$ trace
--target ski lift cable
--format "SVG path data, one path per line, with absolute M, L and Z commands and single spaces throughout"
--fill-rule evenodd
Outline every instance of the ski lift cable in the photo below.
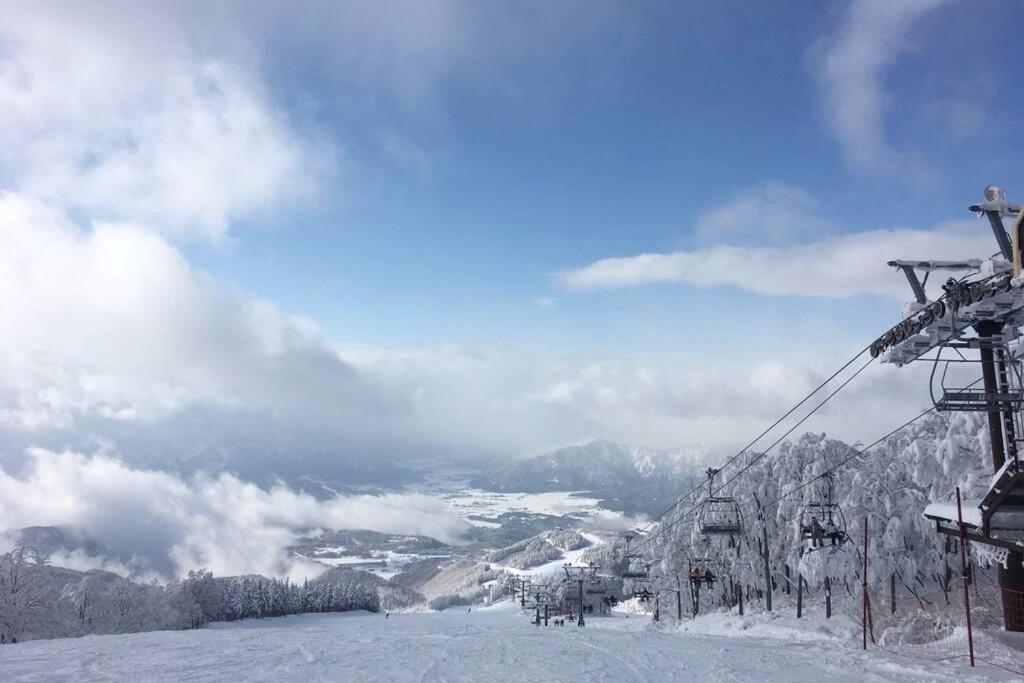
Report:
M 870 343 L 850 359 L 774 422 L 743 448 L 727 460 L 718 470 L 723 470 L 745 453 L 770 432 L 816 394 L 837 376 L 851 365 L 867 351 L 871 348 Z M 637 531 L 643 534 L 703 487 L 703 481 L 680 497 L 672 504 L 648 522 L 645 526 Z M 814 412 L 814 410 L 790 429 L 783 438 L 790 433 Z M 659 531 L 641 543 L 640 547 L 645 545 L 660 533 Z M 945 292 L 934 301 L 942 301 L 949 296 L 949 292 Z M 897 323 L 883 333 L 883 335 L 897 328 L 902 323 Z M 966 274 L 955 281 L 961 283 L 972 274 Z M 777 441 L 762 452 L 761 457 L 779 442 Z M 995 275 L 979 279 L 978 282 L 984 282 L 992 279 Z M 693 513 L 692 509 L 686 514 Z M 859 374 L 860 370 L 854 375 Z
M 740 477 L 764 457 L 776 446 L 780 443 L 834 397 L 876 360 L 873 356 L 830 393 L 804 416 L 779 437 L 770 445 L 738 471 L 735 475 L 726 482 L 720 485 L 717 490 L 711 491 L 708 497 L 701 500 L 675 520 L 663 522 L 658 530 L 650 536 L 646 537 L 639 547 L 645 546 L 666 531 L 696 511 L 710 498 Z M 861 354 L 853 359 L 859 358 Z
M 848 456 L 829 469 L 773 499 L 766 501 L 765 506 L 773 505 L 806 488 L 821 479 L 831 475 L 853 460 L 860 457 L 887 439 L 926 416 L 936 411 L 935 405 L 917 415 L 866 446 Z M 979 378 L 962 388 L 963 390 L 970 389 L 984 378 Z M 740 519 L 741 523 L 758 513 L 751 512 Z M 851 538 L 850 540 L 857 546 L 856 542 Z
M 745 446 L 732 456 L 718 469 L 723 470 L 749 450 L 820 391 L 870 349 L 870 345 L 865 347 L 819 384 L 781 416 L 759 434 Z M 681 496 L 671 505 L 648 522 L 638 533 L 643 533 L 657 523 L 673 510 L 680 506 L 684 501 L 703 488 L 705 482 L 702 482 Z
M 887 439 L 929 414 L 936 411 L 935 405 L 927 409 L 868 445 L 848 456 L 831 468 L 771 500 L 765 503 L 769 505 L 774 504 L 806 488 L 815 482 L 834 473 L 851 461 L 863 455 Z M 984 378 L 979 378 L 961 389 L 966 391 L 977 384 Z M 743 517 L 741 521 L 745 520 L 755 513 L 751 513 Z

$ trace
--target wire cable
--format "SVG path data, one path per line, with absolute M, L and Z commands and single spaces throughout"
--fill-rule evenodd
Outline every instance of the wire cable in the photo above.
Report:
M 725 487 L 734 482 L 770 452 L 775 447 L 813 415 L 866 369 L 870 365 L 877 359 L 872 357 L 845 380 L 805 415 L 778 438 L 767 448 L 755 457 L 728 480 L 715 489 L 710 490 L 709 496 L 703 499 L 674 521 L 663 522 L 657 531 L 643 540 L 637 549 L 644 547 L 663 533 L 677 524 L 698 509 L 718 492 L 722 491 Z

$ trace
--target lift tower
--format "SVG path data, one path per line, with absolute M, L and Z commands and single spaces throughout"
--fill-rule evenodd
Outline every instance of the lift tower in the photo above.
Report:
M 904 272 L 915 299 L 904 305 L 902 321 L 870 345 L 871 355 L 899 367 L 920 360 L 932 365 L 930 388 L 936 411 L 984 412 L 987 416 L 994 474 L 989 490 L 981 500 L 965 501 L 964 534 L 968 540 L 986 545 L 1006 560 L 999 572 L 1006 631 L 1024 631 L 1024 613 L 1011 607 L 1012 591 L 1024 592 L 1024 478 L 1019 451 L 1024 435 L 1020 409 L 1024 401 L 1024 343 L 1020 329 L 1024 326 L 1024 257 L 1024 213 L 1019 205 L 1009 203 L 1000 187 L 986 187 L 983 201 L 968 207 L 971 211 L 988 219 L 998 250 L 996 256 L 955 261 L 892 261 L 888 264 Z M 958 517 L 948 504 L 932 504 L 924 514 L 936 522 L 938 532 L 960 537 Z M 927 298 L 924 287 L 930 274 L 939 271 L 956 274 L 943 284 L 944 295 L 934 301 Z M 950 377 L 949 370 L 963 365 L 980 367 L 982 387 L 963 386 L 963 378 Z M 1003 219 L 1009 219 L 1012 225 L 1008 235 Z

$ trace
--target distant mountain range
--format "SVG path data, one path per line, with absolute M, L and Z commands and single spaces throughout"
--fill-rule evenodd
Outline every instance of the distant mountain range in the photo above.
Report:
M 472 482 L 473 486 L 490 491 L 539 493 L 557 491 L 586 491 L 601 499 L 603 507 L 632 513 L 653 511 L 701 478 L 706 467 L 707 454 L 694 448 L 668 451 L 637 448 L 602 440 L 596 440 L 583 445 L 566 447 L 548 454 L 508 464 L 476 477 Z

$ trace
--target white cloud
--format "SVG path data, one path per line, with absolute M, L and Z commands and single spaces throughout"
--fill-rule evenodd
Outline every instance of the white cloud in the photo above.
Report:
M 656 283 L 682 283 L 701 287 L 732 286 L 760 294 L 835 297 L 874 294 L 905 300 L 912 297 L 902 275 L 885 264 L 891 259 L 942 259 L 985 258 L 994 251 L 991 234 L 976 222 L 961 221 L 944 224 L 930 230 L 900 229 L 879 230 L 839 235 L 803 245 L 758 247 L 715 246 L 703 249 L 602 259 L 585 266 L 564 271 L 556 276 L 565 287 L 578 290 L 609 289 Z
M 0 196 L 0 295 L 9 303 L 0 309 L 0 321 L 8 331 L 0 340 L 0 424 L 20 428 L 69 427 L 80 417 L 99 416 L 120 420 L 154 422 L 194 406 L 255 411 L 277 417 L 319 420 L 373 419 L 366 413 L 381 409 L 384 400 L 353 370 L 324 345 L 309 322 L 282 314 L 269 302 L 248 298 L 193 271 L 178 252 L 155 233 L 129 224 L 100 223 L 85 232 L 48 207 L 9 194 Z
M 315 195 L 334 164 L 333 146 L 319 137 L 301 132 L 272 104 L 253 61 L 199 49 L 186 24 L 170 10 L 151 5 L 14 4 L 7 7 L 0 37 L 0 158 L 13 186 L 24 193 L 106 219 L 141 220 L 173 233 L 222 238 L 231 221 Z M 222 41 L 231 46 L 232 38 L 227 34 Z
M 849 7 L 837 32 L 815 50 L 822 60 L 814 67 L 822 89 L 823 105 L 828 124 L 837 138 L 848 161 L 854 166 L 863 170 L 882 170 L 894 174 L 916 172 L 916 165 L 906 154 L 894 149 L 886 136 L 886 117 L 892 101 L 883 84 L 885 72 L 909 43 L 908 36 L 913 25 L 926 13 L 943 4 L 947 0 L 855 0 Z
M 821 216 L 819 202 L 800 187 L 772 181 L 763 183 L 737 193 L 721 206 L 706 211 L 698 218 L 695 228 L 695 235 L 702 244 L 756 245 L 777 244 L 786 244 L 816 240 L 835 232 L 835 226 Z
M 308 564 L 298 566 L 282 551 L 309 529 L 367 529 L 385 533 L 427 535 L 456 544 L 470 526 L 447 511 L 439 500 L 420 495 L 338 496 L 322 501 L 280 485 L 262 489 L 228 474 L 184 480 L 164 472 L 131 468 L 113 457 L 33 449 L 28 469 L 19 477 L 0 468 L 0 535 L 31 525 L 72 527 L 125 559 L 136 555 L 146 567 L 164 576 L 181 575 L 194 568 L 207 567 L 219 575 L 254 573 L 279 576 L 307 572 L 310 577 L 324 568 Z M 114 558 L 104 568 L 125 570 Z M 82 564 L 84 557 L 68 558 Z
M 0 451 L 0 466 L 15 472 L 25 444 L 92 451 L 98 442 L 117 452 L 131 470 L 231 472 L 264 482 L 276 474 L 293 483 L 323 480 L 335 487 L 351 481 L 345 467 L 370 467 L 377 483 L 387 462 L 442 455 L 473 457 L 534 453 L 599 436 L 653 448 L 732 443 L 777 416 L 779 406 L 821 380 L 805 368 L 835 366 L 837 359 L 822 352 L 814 340 L 792 341 L 782 357 L 761 351 L 721 367 L 710 366 L 698 348 L 693 354 L 568 354 L 457 347 L 392 350 L 362 346 L 329 347 L 308 321 L 286 316 L 269 303 L 249 298 L 194 271 L 165 239 L 138 226 L 105 223 L 84 231 L 47 207 L 8 194 L 0 199 L 0 298 L 9 303 L 0 312 L 0 416 L 7 445 Z M 909 385 L 851 405 L 865 413 L 854 421 L 834 417 L 811 424 L 855 439 L 876 424 L 889 424 L 894 400 L 923 395 L 923 385 Z M 33 496 L 40 508 L 24 508 L 18 523 L 41 524 L 60 513 L 66 497 Z M 176 492 L 195 485 L 160 478 L 153 479 Z M 921 243 L 935 247 L 934 235 Z M 898 273 L 884 273 L 898 283 Z

